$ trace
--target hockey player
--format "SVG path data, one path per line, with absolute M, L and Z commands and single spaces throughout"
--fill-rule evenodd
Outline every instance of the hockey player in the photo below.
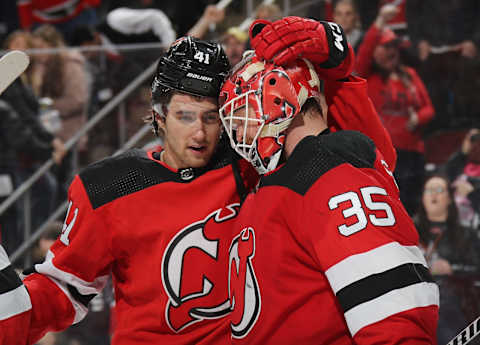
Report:
M 132 151 L 91 165 L 74 178 L 69 190 L 69 205 L 62 233 L 49 252 L 45 262 L 34 266 L 34 271 L 22 283 L 13 270 L 4 251 L 0 246 L 0 345 L 32 344 L 48 331 L 58 331 L 78 322 L 86 315 L 88 303 L 104 286 L 112 273 L 116 299 L 115 316 L 116 326 L 112 341 L 113 345 L 158 344 L 223 344 L 230 340 L 229 321 L 225 316 L 230 312 L 227 288 L 228 246 L 231 241 L 229 228 L 239 209 L 240 192 L 249 186 L 241 183 L 242 177 L 252 185 L 257 181 L 255 170 L 236 155 L 225 140 L 219 140 L 222 131 L 218 113 L 217 100 L 221 84 L 229 69 L 227 57 L 218 44 L 187 37 L 177 40 L 160 60 L 152 88 L 153 126 L 163 132 L 165 147 L 159 152 Z
M 296 17 L 288 17 L 273 23 L 255 21 L 249 34 L 256 53 L 245 57 L 222 87 L 220 116 L 234 148 L 255 167 L 262 176 L 256 191 L 248 196 L 236 221 L 235 234 L 229 250 L 229 296 L 232 304 L 231 329 L 234 344 L 337 344 L 436 344 L 435 338 L 438 315 L 438 288 L 433 282 L 422 254 L 417 246 L 418 234 L 399 199 L 398 190 L 381 151 L 391 155 L 388 139 L 382 138 L 384 131 L 367 97 L 365 80 L 350 75 L 353 58 L 352 52 L 340 27 L 334 23 L 318 22 Z M 359 132 L 345 129 L 364 130 L 371 138 Z

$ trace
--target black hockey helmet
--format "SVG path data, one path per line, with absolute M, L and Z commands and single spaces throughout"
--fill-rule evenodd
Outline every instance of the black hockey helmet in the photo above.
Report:
M 227 57 L 221 46 L 214 42 L 204 41 L 193 37 L 187 36 L 178 39 L 171 45 L 169 49 L 159 60 L 155 77 L 152 84 L 152 99 L 154 103 L 156 98 L 172 89 L 198 96 L 211 97 L 217 98 L 219 94 L 221 86 L 229 71 L 230 65 Z

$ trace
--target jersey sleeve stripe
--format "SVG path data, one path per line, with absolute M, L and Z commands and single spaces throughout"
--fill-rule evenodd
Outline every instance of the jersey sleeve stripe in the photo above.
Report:
M 70 273 L 64 271 L 56 267 L 53 263 L 54 254 L 50 251 L 48 251 L 44 262 L 40 264 L 35 265 L 35 271 L 37 272 L 56 279 L 67 284 L 71 285 L 77 289 L 79 294 L 86 296 L 93 294 L 98 294 L 105 286 L 108 280 L 108 275 L 97 277 L 93 282 L 88 282 Z
M 16 273 L 11 265 L 10 265 L 1 270 L 0 271 L 0 280 L 2 283 L 0 286 L 0 294 L 3 294 L 15 289 L 22 285 L 22 282 L 19 277 Z
M 35 271 L 48 277 L 62 290 L 69 299 L 75 310 L 74 324 L 82 320 L 85 316 L 88 310 L 88 302 L 105 287 L 108 279 L 108 275 L 98 277 L 92 282 L 88 282 L 70 273 L 64 271 L 58 268 L 53 263 L 54 255 L 51 251 L 47 251 L 46 259 L 43 263 L 35 265 Z
M 335 294 L 342 289 L 360 280 L 375 274 L 381 273 L 405 264 L 419 264 L 427 268 L 426 262 L 420 250 L 417 246 L 404 246 L 396 242 L 392 242 L 359 254 L 352 255 L 327 269 L 325 273 L 330 284 Z
M 424 282 L 434 282 L 427 268 L 419 264 L 415 264 L 407 263 L 381 273 L 376 274 L 369 276 L 339 290 L 336 294 L 344 313 L 356 306 L 379 297 L 391 291 L 419 283 Z
M 358 331 L 367 326 L 385 319 L 395 314 L 416 308 L 439 305 L 439 293 L 438 286 L 433 283 L 424 282 L 391 291 L 373 300 L 361 304 L 351 309 L 344 314 L 350 333 L 354 336 Z
M 74 319 L 72 324 L 75 324 L 81 321 L 86 315 L 88 311 L 88 307 L 81 303 L 80 303 L 75 299 L 73 297 L 68 290 L 68 288 L 65 283 L 51 277 L 48 277 L 48 279 L 52 280 L 58 287 L 65 294 L 72 304 L 74 308 L 75 312 L 75 314 Z
M 22 285 L 6 293 L 0 294 L 0 320 L 4 320 L 27 311 L 32 308 L 30 297 L 25 286 Z
M 81 303 L 86 307 L 88 307 L 89 302 L 96 296 L 96 294 L 84 295 L 80 294 L 77 289 L 73 286 L 69 284 L 67 284 L 68 291 L 69 291 L 73 298 Z

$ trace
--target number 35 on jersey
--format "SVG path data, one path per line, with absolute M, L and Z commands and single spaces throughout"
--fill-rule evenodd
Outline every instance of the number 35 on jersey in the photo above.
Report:
M 366 228 L 369 222 L 373 225 L 381 227 L 393 226 L 396 221 L 392 209 L 388 203 L 383 201 L 375 201 L 375 196 L 387 196 L 386 190 L 380 187 L 374 186 L 360 187 L 360 193 L 352 191 L 347 192 L 331 197 L 328 202 L 329 210 L 334 210 L 338 208 L 342 208 L 342 215 L 346 221 L 338 226 L 338 231 L 344 236 L 350 236 Z M 372 211 L 382 211 L 375 213 Z

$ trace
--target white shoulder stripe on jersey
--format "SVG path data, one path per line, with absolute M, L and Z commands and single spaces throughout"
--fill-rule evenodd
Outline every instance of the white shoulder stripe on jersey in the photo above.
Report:
M 27 311 L 32 308 L 30 297 L 24 285 L 21 285 L 15 289 L 0 295 L 0 320 L 4 320 Z
M 108 280 L 108 275 L 98 277 L 92 282 L 88 282 L 70 273 L 65 272 L 54 266 L 53 262 L 54 254 L 50 251 L 48 251 L 44 262 L 40 264 L 35 265 L 35 270 L 39 273 L 43 274 L 47 276 L 52 277 L 63 283 L 71 285 L 77 289 L 80 294 L 84 295 L 97 294 L 102 291 L 106 284 Z
M 417 246 L 404 246 L 396 242 L 391 242 L 363 253 L 352 255 L 329 268 L 325 273 L 330 284 L 335 294 L 343 288 L 355 282 L 374 274 L 380 273 L 407 263 L 421 264 L 427 268 L 426 262 L 420 250 Z
M 346 312 L 344 315 L 350 332 L 353 336 L 361 329 L 376 322 L 383 320 L 392 315 L 412 309 L 427 306 L 439 305 L 439 293 L 438 286 L 433 283 L 422 282 L 402 288 L 391 291 L 377 298 L 359 305 Z

